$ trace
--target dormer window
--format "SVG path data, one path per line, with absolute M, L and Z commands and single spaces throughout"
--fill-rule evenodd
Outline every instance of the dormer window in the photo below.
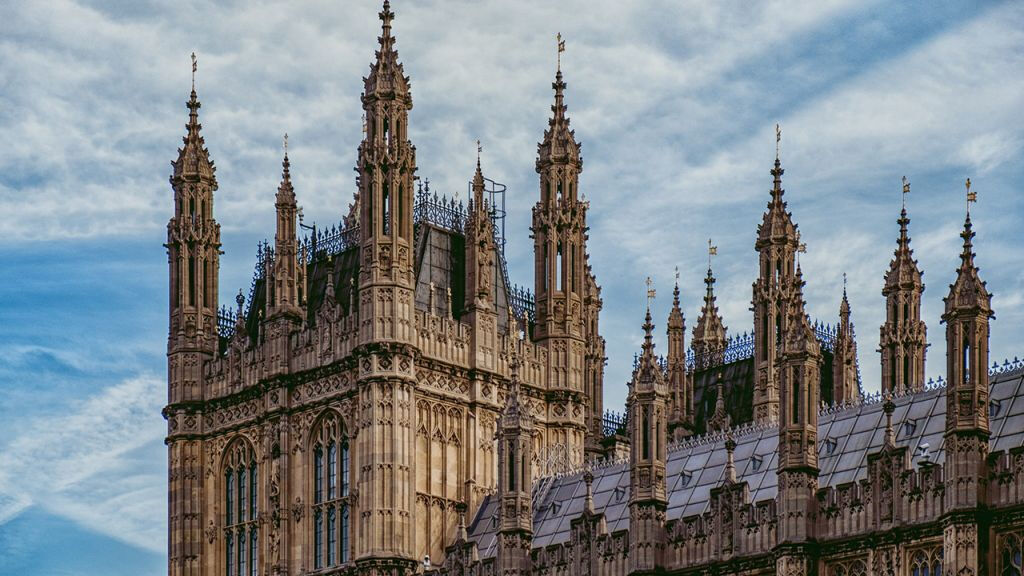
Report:
M 913 435 L 915 433 L 917 425 L 916 420 L 912 419 L 907 419 L 903 424 L 903 433 L 904 437 L 908 437 Z
M 751 457 L 751 466 L 752 470 L 756 472 L 760 470 L 763 464 L 763 459 L 761 456 L 755 455 Z
M 1000 414 L 1001 408 L 1001 401 L 994 399 L 989 401 L 989 418 L 993 418 Z
M 834 439 L 826 438 L 823 442 L 823 446 L 825 454 L 830 455 L 836 451 L 837 447 L 837 443 Z

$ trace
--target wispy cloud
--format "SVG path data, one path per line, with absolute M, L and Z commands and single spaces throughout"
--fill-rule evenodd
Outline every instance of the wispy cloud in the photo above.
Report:
M 81 402 L 72 413 L 37 418 L 15 432 L 0 449 L 0 524 L 6 523 L 30 506 L 39 506 L 53 514 L 71 519 L 89 528 L 146 549 L 159 551 L 164 547 L 166 482 L 162 467 L 165 461 L 154 444 L 160 444 L 166 429 L 159 413 L 164 395 L 164 383 L 153 376 L 142 376 L 109 387 Z

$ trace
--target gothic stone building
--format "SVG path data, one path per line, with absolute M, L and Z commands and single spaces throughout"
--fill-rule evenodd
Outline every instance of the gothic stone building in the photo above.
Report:
M 198 94 L 191 93 L 186 134 L 170 179 L 175 201 L 167 239 L 170 276 L 168 360 L 169 575 L 238 576 L 438 573 L 448 575 L 592 574 L 1020 575 L 1024 516 L 1024 365 L 987 368 L 991 299 L 974 263 L 971 217 L 965 221 L 960 265 L 945 302 L 947 377 L 938 383 L 924 381 L 926 334 L 920 311 L 924 284 L 909 246 L 907 211 L 901 213 L 899 243 L 884 285 L 887 319 L 881 330 L 883 396 L 867 397 L 861 391 L 849 304 L 843 294 L 838 325 L 812 323 L 805 312 L 797 229 L 783 199 L 781 163 L 776 157 L 771 198 L 754 246 L 761 258 L 752 296 L 754 324 L 751 334 L 729 337 L 715 303 L 713 274 L 709 266 L 704 304 L 688 347 L 678 288 L 668 320 L 668 357 L 656 356 L 649 311 L 623 417 L 602 409 L 604 349 L 598 322 L 603 300 L 587 254 L 587 208 L 578 188 L 583 161 L 563 103 L 566 83 L 557 71 L 554 105 L 535 160 L 540 183 L 532 223 L 535 263 L 534 290 L 513 287 L 505 270 L 501 186 L 484 176 L 479 157 L 467 207 L 438 197 L 418 183 L 415 149 L 407 136 L 412 97 L 390 30 L 394 15 L 384 1 L 379 49 L 364 83 L 365 136 L 357 151 L 357 193 L 341 225 L 303 237 L 286 149 L 277 197 L 275 241 L 261 244 L 248 299 L 239 292 L 236 310 L 219 309 L 220 229 L 214 217 L 215 168 L 200 132 Z

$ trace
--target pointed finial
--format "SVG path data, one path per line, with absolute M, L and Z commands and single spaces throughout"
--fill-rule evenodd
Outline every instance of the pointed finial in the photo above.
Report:
M 241 315 L 245 300 L 245 295 L 244 297 L 241 287 L 235 299 L 238 309 L 238 315 Z
M 977 202 L 977 191 L 971 191 L 971 181 L 968 177 L 965 183 L 966 187 L 967 213 L 969 217 L 971 203 Z
M 556 36 L 557 42 L 557 70 L 560 71 L 560 59 L 561 53 L 565 51 L 565 42 L 562 38 L 560 31 Z
M 847 296 L 847 273 L 845 272 L 844 271 L 842 275 L 843 279 L 843 294 L 844 300 Z
M 677 265 L 675 268 L 675 280 L 673 292 L 673 307 L 678 308 L 680 303 L 679 299 L 680 293 L 679 289 L 679 285 L 680 273 Z
M 195 92 L 195 80 L 197 69 L 197 57 L 195 52 L 193 51 L 191 55 L 192 67 L 192 91 Z
M 288 153 L 288 135 L 286 132 L 283 137 L 283 148 L 285 157 L 287 157 Z
M 903 187 L 902 190 L 902 205 L 904 212 L 906 208 L 906 197 L 910 192 L 910 183 L 905 174 L 902 178 Z
M 781 130 L 779 122 L 778 122 L 775 127 L 776 135 L 776 161 L 778 164 L 780 157 Z
M 649 275 L 646 279 L 645 283 L 647 287 L 646 295 L 647 299 L 647 307 L 649 313 L 651 305 L 652 300 L 656 297 L 656 291 L 653 287 L 653 281 Z
M 726 436 L 725 446 L 727 453 L 727 458 L 725 472 L 725 480 L 729 483 L 735 483 L 736 479 L 736 473 L 734 461 L 734 451 L 737 445 L 733 437 L 731 429 L 729 429 Z

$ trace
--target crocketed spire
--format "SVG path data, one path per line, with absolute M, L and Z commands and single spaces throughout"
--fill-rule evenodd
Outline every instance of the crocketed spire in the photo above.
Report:
M 665 383 L 664 374 L 654 351 L 653 331 L 654 327 L 650 310 L 648 306 L 643 327 L 645 334 L 641 353 L 634 378 L 634 390 L 661 388 Z
M 704 281 L 706 285 L 706 291 L 701 312 L 693 331 L 692 347 L 698 355 L 706 355 L 719 350 L 725 347 L 727 330 L 719 313 L 716 303 L 716 298 L 714 291 L 715 279 L 710 264 Z
M 949 294 L 945 299 L 945 309 L 947 314 L 957 310 L 975 310 L 985 313 L 989 316 L 993 316 L 991 309 L 991 294 L 987 291 L 986 283 L 980 279 L 979 271 L 974 262 L 973 245 L 972 241 L 975 235 L 972 229 L 972 224 L 969 211 L 965 220 L 964 229 L 960 235 L 963 240 L 963 247 L 961 255 L 961 262 L 955 282 L 951 284 Z
M 758 229 L 758 238 L 757 245 L 767 244 L 773 241 L 783 240 L 796 243 L 796 227 L 792 220 L 792 215 L 787 210 L 787 203 L 783 200 L 784 190 L 780 179 L 784 171 L 781 167 L 780 160 L 776 156 L 775 165 L 771 172 L 773 176 L 773 187 L 771 191 L 771 198 L 761 224 Z
M 290 163 L 287 150 L 287 135 L 285 138 L 285 150 L 282 163 L 282 179 L 277 192 L 276 199 L 277 206 L 287 205 L 294 206 L 296 202 L 296 199 L 293 186 L 290 179 Z
M 923 290 L 922 273 L 918 266 L 918 262 L 913 257 L 913 251 L 910 247 L 910 238 L 908 233 L 909 220 L 905 204 L 901 211 L 900 217 L 897 221 L 900 227 L 898 243 L 888 271 L 885 276 L 885 286 L 883 290 L 883 296 L 902 288 L 908 290 L 916 289 Z
M 673 304 L 668 317 L 668 327 L 670 330 L 675 329 L 682 329 L 684 323 L 684 319 L 680 305 L 680 291 L 677 277 L 673 292 Z
M 202 126 L 199 122 L 198 113 L 201 104 L 198 100 L 194 84 L 187 105 L 189 112 L 189 120 L 186 126 L 187 133 L 183 138 L 184 146 L 178 150 L 178 158 L 173 164 L 172 184 L 175 180 L 195 182 L 201 180 L 209 182 L 214 190 L 217 188 L 214 163 L 210 158 L 201 133 Z
M 408 108 L 412 107 L 409 78 L 405 76 L 403 66 L 398 58 L 398 54 L 394 47 L 396 41 L 392 34 L 392 21 L 395 15 L 390 9 L 390 2 L 385 0 L 379 16 L 382 23 L 382 33 L 378 39 L 380 47 L 376 52 L 376 61 L 370 65 L 370 73 L 364 80 L 364 99 L 373 95 L 390 98 L 395 97 L 405 101 Z
M 793 290 L 790 303 L 788 307 L 789 317 L 788 323 L 789 329 L 788 333 L 785 337 L 785 346 L 784 353 L 789 354 L 809 352 L 818 353 L 819 345 L 815 334 L 805 310 L 805 301 L 803 295 L 803 286 L 807 283 L 803 281 L 801 268 L 798 262 L 792 285 Z
M 555 102 L 551 108 L 553 113 L 547 130 L 545 130 L 542 142 L 538 144 L 537 170 L 540 171 L 543 167 L 554 164 L 572 164 L 577 166 L 577 170 L 582 170 L 582 158 L 580 154 L 580 145 L 576 142 L 574 132 L 570 127 L 570 120 L 566 114 L 566 107 L 564 103 L 564 91 L 567 85 L 563 80 L 562 71 L 558 70 L 552 87 L 555 91 Z

